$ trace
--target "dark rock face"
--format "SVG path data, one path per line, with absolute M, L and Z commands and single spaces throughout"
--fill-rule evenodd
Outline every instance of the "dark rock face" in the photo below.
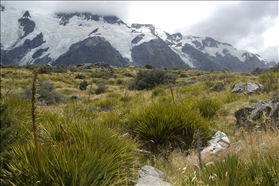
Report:
M 27 18 L 30 17 L 31 18 L 29 11 L 28 10 L 24 13 L 23 17 Z
M 97 15 L 93 15 L 90 13 L 60 13 L 56 14 L 59 19 L 60 17 L 60 20 L 59 25 L 63 25 L 64 26 L 68 24 L 69 23 L 69 19 L 75 16 L 80 17 L 84 16 L 84 19 L 87 20 L 92 20 L 99 21 L 101 16 Z
M 90 13 L 59 13 L 57 14 L 56 14 L 59 19 L 60 17 L 60 21 L 59 25 L 63 25 L 64 26 L 68 24 L 69 23 L 69 19 L 75 16 L 79 17 L 83 17 L 86 20 L 90 20 L 99 21 L 102 16 L 98 15 L 94 15 Z M 124 22 L 117 17 L 115 16 L 103 16 L 104 21 L 111 24 L 115 24 L 116 23 L 121 24 L 125 24 Z
M 33 40 L 26 39 L 23 44 L 23 45 L 20 46 L 8 51 L 1 50 L 1 59 L 4 65 L 5 64 L 18 64 L 21 59 L 32 49 L 36 48 L 42 45 L 45 41 L 43 41 L 43 35 L 41 32 L 40 34 L 36 36 Z
M 246 61 L 244 62 L 240 61 L 237 57 L 233 56 L 225 49 L 224 49 L 222 53 L 226 55 L 224 56 L 222 56 L 217 54 L 217 57 L 211 56 L 209 57 L 213 60 L 219 65 L 223 68 L 226 68 L 231 71 L 238 72 L 250 72 L 254 69 L 258 67 L 261 68 L 267 68 L 267 66 L 263 63 L 253 54 L 252 57 L 249 57 L 249 54 L 245 53 L 242 55 L 246 56 Z
M 235 117 L 237 121 L 236 124 L 239 127 L 243 127 L 247 130 L 249 130 L 255 127 L 266 130 L 266 129 L 274 127 L 278 127 L 279 129 L 279 102 L 274 100 L 267 102 L 260 100 L 250 108 L 242 108 L 235 112 Z
M 100 37 L 91 37 L 72 45 L 69 49 L 69 51 L 62 55 L 56 60 L 54 61 L 53 65 L 73 65 L 83 63 L 92 63 L 102 61 L 110 65 L 123 67 L 122 66 L 128 65 L 126 61 L 118 51 L 110 45 L 111 44 L 104 39 Z
M 190 56 L 190 57 L 195 60 L 193 61 L 196 68 L 200 70 L 222 70 L 222 68 L 205 54 L 202 52 L 198 50 L 189 44 L 185 44 L 182 48 L 182 51 Z
M 137 44 L 144 36 L 144 34 L 141 34 L 137 36 L 130 42 L 133 44 Z
M 41 58 L 37 58 L 33 63 L 35 65 L 47 64 L 51 62 L 52 60 L 49 56 L 49 54 L 45 55 L 45 56 Z
M 88 36 L 89 36 L 94 33 L 98 32 L 98 28 L 94 29 Z
M 23 25 L 23 31 L 25 32 L 23 37 L 27 36 L 28 34 L 34 31 L 35 26 L 35 22 L 29 19 L 29 18 L 23 17 L 25 18 L 21 18 L 17 21 L 19 22 L 22 27 Z
M 116 23 L 121 24 L 122 23 L 123 24 L 125 23 L 120 20 L 119 19 L 118 17 L 114 16 L 105 16 L 103 17 L 106 22 L 112 24 Z
M 167 39 L 178 42 L 182 40 L 182 34 L 178 32 L 179 33 L 171 34 L 173 35 L 167 34 Z
M 5 7 L 0 5 L 1 11 L 4 12 L 5 11 Z
M 203 50 L 204 48 L 202 44 L 198 41 L 195 40 L 191 42 L 194 44 L 195 44 L 195 45 L 199 50 Z
M 43 40 L 43 34 L 41 33 L 35 37 L 32 41 L 28 39 L 26 39 L 23 45 L 24 49 L 25 48 L 31 49 L 36 48 L 40 46 L 44 43 L 46 42 L 44 41 Z
M 213 47 L 218 48 L 218 46 L 219 42 L 210 37 L 206 37 L 203 41 L 202 39 L 203 45 L 204 46 Z
M 44 48 L 46 49 L 40 49 L 35 52 L 32 56 L 33 59 L 40 57 L 44 52 L 48 51 L 49 48 Z
M 142 27 L 146 27 L 150 29 L 148 30 L 150 30 L 152 34 L 156 36 L 155 31 L 155 26 L 154 26 L 151 24 L 132 24 L 131 27 L 134 28 L 138 29 Z
M 148 42 L 142 43 L 141 45 L 135 46 L 132 50 L 132 57 L 134 62 L 139 65 L 142 66 L 149 64 L 155 67 L 160 68 L 191 68 L 186 64 L 185 64 L 177 54 L 171 50 L 165 42 L 160 39 L 155 39 Z

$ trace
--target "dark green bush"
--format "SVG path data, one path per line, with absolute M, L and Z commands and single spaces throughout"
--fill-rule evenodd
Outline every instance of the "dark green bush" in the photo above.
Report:
M 51 74 L 53 70 L 54 69 L 50 66 L 41 66 L 39 70 L 39 74 Z
M 119 85 L 124 83 L 124 81 L 120 79 L 119 80 L 118 78 L 116 83 Z
M 81 82 L 79 86 L 79 89 L 83 91 L 84 90 L 86 90 L 88 85 L 89 85 L 87 81 L 85 80 Z
M 127 77 L 132 77 L 134 76 L 130 73 L 124 73 L 123 75 Z
M 159 69 L 152 69 L 150 70 L 140 70 L 137 74 L 137 76 L 134 81 L 130 82 L 129 86 L 128 84 L 128 89 L 133 90 L 138 90 L 151 89 L 155 87 L 156 85 L 167 84 L 169 83 L 174 84 L 176 80 L 176 76 L 175 74 L 167 73 L 166 71 Z
M 43 102 L 48 105 L 54 104 L 65 103 L 67 99 L 55 91 L 55 89 L 54 84 L 53 84 L 49 82 L 45 82 L 41 80 L 38 81 L 37 95 L 38 95 L 37 97 L 40 102 Z M 26 86 L 23 93 L 23 98 L 31 99 L 31 88 L 30 86 Z
M 68 67 L 61 65 L 60 66 L 56 66 L 52 67 L 52 72 L 59 73 L 67 73 L 68 69 Z
M 106 81 L 98 81 L 97 84 L 98 88 L 96 89 L 95 94 L 98 94 L 105 93 L 108 88 L 107 83 Z
M 85 79 L 86 78 L 83 74 L 79 74 L 75 76 L 75 79 Z
M 153 65 L 147 64 L 145 66 L 146 69 L 153 69 L 155 67 L 151 66 Z
M 131 112 L 128 117 L 126 124 L 130 133 L 134 136 L 139 139 L 140 143 L 145 150 L 151 151 L 155 153 L 165 151 L 165 152 L 174 150 L 174 149 L 178 148 L 186 150 L 191 147 L 193 143 L 194 137 L 195 132 L 199 129 L 202 134 L 202 140 L 204 141 L 210 136 L 209 122 L 194 111 L 190 109 L 184 105 L 176 105 L 166 102 L 160 103 L 153 104 L 144 108 Z

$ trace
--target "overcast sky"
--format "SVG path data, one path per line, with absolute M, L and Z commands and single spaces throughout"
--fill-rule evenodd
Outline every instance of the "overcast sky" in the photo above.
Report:
M 94 14 L 109 15 L 115 15 L 129 25 L 133 23 L 151 24 L 171 34 L 179 32 L 186 36 L 189 35 L 204 37 L 206 36 L 211 37 L 221 42 L 232 44 L 235 48 L 252 52 L 260 55 L 269 61 L 278 61 L 279 49 L 278 51 L 279 33 L 279 16 L 278 12 L 279 6 L 278 1 L 257 1 L 253 2 L 245 1 L 105 1 L 48 1 L 9 1 L 3 0 L 0 4 L 26 10 L 34 10 L 50 12 L 90 12 Z

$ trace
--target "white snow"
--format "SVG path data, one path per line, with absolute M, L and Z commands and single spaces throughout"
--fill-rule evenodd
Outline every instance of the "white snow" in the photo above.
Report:
M 49 50 L 42 55 L 41 58 L 47 55 L 54 60 L 58 58 L 62 54 L 66 53 L 71 45 L 87 38 L 90 33 L 98 27 L 98 32 L 90 35 L 90 37 L 99 36 L 103 37 L 115 48 L 121 53 L 124 58 L 128 58 L 132 63 L 131 52 L 132 47 L 131 40 L 141 33 L 131 33 L 131 28 L 129 28 L 123 24 L 110 24 L 103 21 L 102 19 L 98 21 L 90 20 L 86 20 L 82 17 L 75 16 L 70 19 L 68 24 L 64 25 L 59 25 L 60 19 L 54 14 L 47 14 L 38 12 L 30 11 L 31 18 L 36 24 L 34 31 L 19 41 L 18 40 L 24 34 L 17 20 L 21 18 L 25 11 L 20 11 L 6 7 L 5 11 L 1 13 L 1 40 L 4 50 L 8 50 L 15 45 L 16 46 L 22 45 L 26 39 L 34 39 L 38 34 L 43 33 L 43 38 L 46 42 L 39 47 L 30 51 L 20 63 L 33 62 L 32 55 L 37 49 L 49 47 Z M 143 42 L 148 42 L 155 37 L 150 34 L 143 38 Z
M 175 41 L 167 39 L 166 32 L 160 29 L 155 27 L 154 34 L 151 31 L 149 25 L 143 25 L 139 28 L 135 29 L 124 24 L 117 24 L 119 23 L 112 24 L 106 23 L 101 17 L 99 21 L 89 20 L 84 19 L 85 17 L 81 17 L 75 16 L 69 19 L 69 23 L 64 26 L 59 24 L 60 20 L 54 13 L 38 12 L 29 10 L 31 17 L 30 19 L 34 21 L 36 25 L 34 31 L 30 33 L 22 39 L 19 39 L 24 35 L 23 28 L 18 21 L 22 16 L 26 10 L 17 10 L 9 7 L 5 7 L 5 11 L 1 13 L 1 39 L 2 49 L 7 50 L 22 45 L 26 39 L 33 39 L 42 32 L 45 43 L 38 47 L 29 51 L 27 55 L 21 60 L 20 64 L 31 63 L 35 60 L 31 57 L 37 49 L 44 49 L 49 47 L 48 51 L 39 57 L 41 58 L 47 55 L 54 61 L 60 56 L 68 51 L 70 46 L 75 43 L 82 41 L 87 38 L 99 36 L 104 38 L 117 50 L 122 54 L 122 56 L 132 62 L 131 51 L 133 47 L 157 38 L 161 38 L 162 40 L 172 42 L 173 44 L 170 48 L 181 57 L 182 60 L 191 67 L 195 68 L 188 55 L 182 52 L 182 47 L 187 43 L 204 53 L 207 53 L 212 56 L 216 56 L 216 54 L 224 56 L 223 50 L 227 50 L 231 55 L 237 57 L 240 61 L 245 62 L 247 56 L 242 54 L 248 53 L 248 58 L 254 55 L 252 53 L 242 50 L 237 50 L 231 46 L 220 43 L 217 48 L 213 47 L 209 47 L 210 43 L 209 41 L 202 51 L 192 42 L 195 41 L 202 43 L 205 38 L 201 37 L 188 36 L 175 39 L 182 39 L 179 41 Z M 144 34 L 143 38 L 136 44 L 132 44 L 131 42 L 136 36 Z M 256 54 L 257 58 L 267 64 L 267 61 Z M 95 33 L 89 34 L 97 28 L 99 30 Z M 180 42 L 181 46 L 175 46 Z
M 170 46 L 170 47 L 174 52 L 178 54 L 183 61 L 192 68 L 196 68 L 195 67 L 191 61 L 190 60 L 189 56 L 187 54 L 183 53 L 181 47 Z

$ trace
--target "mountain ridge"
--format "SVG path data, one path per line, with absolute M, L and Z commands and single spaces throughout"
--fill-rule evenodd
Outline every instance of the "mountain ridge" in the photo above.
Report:
M 170 34 L 158 28 L 151 24 L 133 24 L 129 26 L 116 16 L 105 16 L 88 13 L 67 13 L 45 14 L 26 10 L 25 12 L 10 8 L 1 7 L 1 13 L 3 20 L 1 23 L 1 44 L 1 62 L 4 64 L 37 64 L 70 65 L 79 63 L 103 61 L 109 64 L 117 66 L 137 65 L 142 66 L 146 64 L 150 64 L 159 68 L 193 68 L 203 70 L 221 70 L 225 67 L 231 71 L 251 71 L 256 68 L 268 68 L 268 62 L 262 58 L 257 54 L 242 50 L 238 50 L 230 44 L 217 41 L 210 37 L 184 36 L 180 33 Z M 81 49 L 73 50 L 73 47 L 77 47 Z M 88 42 L 95 40 L 90 38 L 95 38 L 96 42 Z M 89 47 L 87 43 L 91 43 Z

